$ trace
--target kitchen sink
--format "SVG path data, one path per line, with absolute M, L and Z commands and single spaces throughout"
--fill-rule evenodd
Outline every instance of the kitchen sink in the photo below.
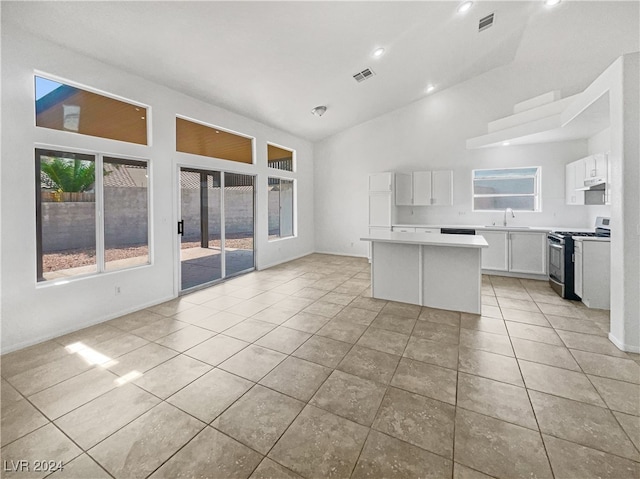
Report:
M 529 229 L 532 227 L 524 226 L 507 226 L 491 225 L 487 225 L 483 227 L 485 228 L 498 229 L 512 230 L 519 229 Z

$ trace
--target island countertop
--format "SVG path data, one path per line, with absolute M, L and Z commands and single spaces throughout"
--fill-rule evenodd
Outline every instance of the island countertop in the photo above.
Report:
M 488 244 L 483 236 L 473 235 L 439 234 L 437 233 L 426 235 L 419 233 L 404 233 L 388 231 L 380 231 L 361 238 L 361 240 L 366 241 L 390 243 L 453 247 L 474 248 L 487 248 Z

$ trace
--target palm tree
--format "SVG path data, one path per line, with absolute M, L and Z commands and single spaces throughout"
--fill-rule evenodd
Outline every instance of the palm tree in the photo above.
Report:
M 41 163 L 41 170 L 51 181 L 56 189 L 62 192 L 84 192 L 91 189 L 95 182 L 95 163 L 76 159 L 74 160 L 62 158 L 55 158 Z

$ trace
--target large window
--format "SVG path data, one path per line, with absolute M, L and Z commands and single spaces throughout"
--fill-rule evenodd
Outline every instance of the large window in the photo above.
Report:
M 57 280 L 70 277 L 125 268 L 149 263 L 148 232 L 148 170 L 146 161 L 109 157 L 98 154 L 87 154 L 41 149 L 35 149 L 36 176 L 37 281 Z
M 35 76 L 35 96 L 36 126 L 46 128 L 146 145 L 147 141 L 147 108 L 68 85 L 41 77 Z
M 519 211 L 541 211 L 540 196 L 540 167 L 526 167 L 518 168 L 473 170 L 473 211 L 487 211 L 504 210 L 508 208 Z
M 221 129 L 176 117 L 176 150 L 181 152 L 249 164 L 253 164 L 253 142 L 251 138 L 228 132 Z
M 268 216 L 269 240 L 294 236 L 294 181 L 280 178 L 268 177 Z

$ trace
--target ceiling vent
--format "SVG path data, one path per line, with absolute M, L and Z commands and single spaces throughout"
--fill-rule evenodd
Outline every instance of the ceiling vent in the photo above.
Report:
M 357 82 L 361 82 L 367 79 L 368 79 L 374 75 L 374 73 L 371 69 L 367 68 L 367 69 L 353 75 L 353 77 Z
M 493 25 L 494 21 L 494 13 L 492 13 L 484 17 L 479 20 L 479 32 L 481 32 L 489 28 Z

